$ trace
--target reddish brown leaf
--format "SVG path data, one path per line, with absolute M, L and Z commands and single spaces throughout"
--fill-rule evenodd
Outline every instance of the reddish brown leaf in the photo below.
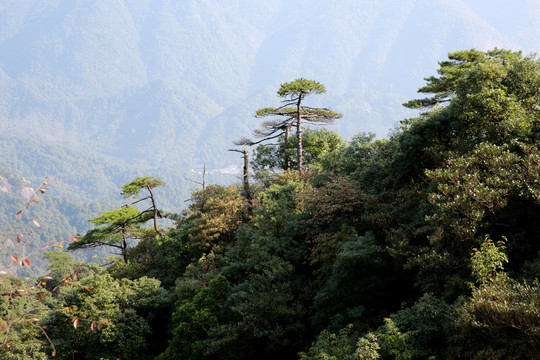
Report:
M 43 300 L 43 294 L 40 292 L 38 295 L 39 300 L 42 302 Z
M 29 259 L 24 259 L 24 261 L 23 261 L 26 266 L 29 267 L 30 267 L 31 264 Z
M 92 322 L 90 327 L 92 332 L 95 332 L 96 330 L 96 321 L 94 321 Z
M 17 256 L 13 254 L 11 254 L 11 259 L 12 257 L 13 261 L 18 262 L 19 260 Z
M 16 214 L 17 215 L 21 215 L 23 210 L 19 210 Z

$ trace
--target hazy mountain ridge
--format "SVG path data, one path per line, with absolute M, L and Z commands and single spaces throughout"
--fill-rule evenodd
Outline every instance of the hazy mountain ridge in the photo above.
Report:
M 484 11 L 481 1 L 409 0 L 397 3 L 386 1 L 257 1 L 246 4 L 236 0 L 224 4 L 214 1 L 161 1 L 119 0 L 75 1 L 59 0 L 43 3 L 35 0 L 4 2 L 0 9 L 0 131 L 62 140 L 82 149 L 89 148 L 130 162 L 142 160 L 153 166 L 176 166 L 185 169 L 206 165 L 220 167 L 237 164 L 234 155 L 226 151 L 234 139 L 249 134 L 259 123 L 252 116 L 257 108 L 278 105 L 280 100 L 275 94 L 279 84 L 301 76 L 318 80 L 327 86 L 328 94 L 308 99 L 312 104 L 329 106 L 345 115 L 334 127 L 347 138 L 360 131 L 372 131 L 382 136 L 399 120 L 414 115 L 398 105 L 414 96 L 424 77 L 433 74 L 438 60 L 443 60 L 447 52 L 472 47 L 482 48 L 503 47 L 531 49 L 540 43 L 538 39 L 527 35 L 527 30 L 534 34 L 535 15 L 540 9 L 532 0 L 515 7 L 500 1 Z M 506 18 L 497 16 L 497 6 L 507 11 Z M 505 26 L 510 15 L 519 26 Z
M 482 48 L 520 46 L 477 14 L 478 8 L 468 6 L 465 2 L 410 0 L 399 3 L 380 1 L 307 2 L 259 1 L 246 6 L 238 1 L 223 4 L 213 1 L 74 1 L 59 0 L 43 4 L 39 1 L 7 2 L 1 11 L 0 41 L 0 103 L 5 105 L 0 125 L 4 131 L 28 132 L 98 148 L 106 153 L 131 161 L 138 157 L 156 163 L 189 166 L 231 158 L 226 155 L 198 155 L 198 144 L 214 143 L 214 149 L 224 152 L 234 138 L 223 138 L 223 131 L 215 131 L 216 122 L 252 129 L 256 126 L 248 113 L 231 121 L 219 120 L 228 108 L 236 109 L 256 98 L 262 100 L 251 109 L 278 103 L 275 92 L 280 83 L 302 76 L 319 80 L 327 85 L 328 97 L 316 100 L 346 114 L 337 127 L 346 137 L 361 130 L 373 131 L 380 135 L 408 113 L 403 110 L 385 111 L 372 98 L 395 104 L 406 101 L 448 51 L 475 46 Z M 519 12 L 518 16 L 529 19 L 532 1 Z M 236 136 L 235 129 L 223 129 Z

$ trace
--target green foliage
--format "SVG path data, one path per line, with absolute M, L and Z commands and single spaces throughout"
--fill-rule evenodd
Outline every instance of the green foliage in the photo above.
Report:
M 138 177 L 130 182 L 122 186 L 122 194 L 124 198 L 131 198 L 129 197 L 137 198 L 140 194 L 140 189 L 145 189 L 149 191 L 152 189 L 163 185 L 163 180 L 148 176 L 143 177 Z
M 323 186 L 304 192 L 303 199 L 305 207 L 304 211 L 303 232 L 307 241 L 311 244 L 311 263 L 323 280 L 328 277 L 341 245 L 355 235 L 359 226 L 359 215 L 363 210 L 364 203 L 362 197 L 364 190 L 359 183 L 347 177 L 337 177 Z
M 459 325 L 463 333 L 463 340 L 465 344 L 465 351 L 479 354 L 474 358 L 481 359 L 481 354 L 490 353 L 496 354 L 496 358 L 514 359 L 527 358 L 535 358 L 540 350 L 540 294 L 540 288 L 538 283 L 520 283 L 511 279 L 506 274 L 498 274 L 488 282 L 483 284 L 473 292 L 471 299 L 467 300 L 459 310 L 460 314 Z
M 456 329 L 455 324 L 455 320 L 458 316 L 456 306 L 449 304 L 443 300 L 428 294 L 423 294 L 412 306 L 404 308 L 391 316 L 391 318 L 398 327 L 407 334 L 407 342 L 413 346 L 415 358 L 428 358 L 431 356 L 439 356 L 443 358 L 451 352 L 452 344 L 455 340 Z
M 487 62 L 498 62 L 503 63 L 507 61 L 519 59 L 522 53 L 496 49 L 486 52 L 472 50 L 453 52 L 448 55 L 449 61 L 438 62 L 440 67 L 437 71 L 440 77 L 431 76 L 425 79 L 428 84 L 418 90 L 419 93 L 435 94 L 430 98 L 409 101 L 403 105 L 410 108 L 421 108 L 432 107 L 438 104 L 450 101 L 455 94 L 458 87 L 463 79 L 471 68 L 480 64 Z
M 226 187 L 215 185 L 211 185 L 202 190 L 195 192 L 192 197 L 187 220 L 190 224 L 189 232 L 190 236 L 190 240 L 193 247 L 203 252 L 208 253 L 212 251 L 216 252 L 220 252 L 226 244 L 232 240 L 234 232 L 241 222 L 243 201 L 236 187 Z
M 121 359 L 144 358 L 149 358 L 147 339 L 151 336 L 152 331 L 159 331 L 158 324 L 154 324 L 157 315 L 164 310 L 168 300 L 166 291 L 161 288 L 158 280 L 147 278 L 142 278 L 132 281 L 127 279 L 115 280 L 107 274 L 84 278 L 79 285 L 65 295 L 65 299 L 68 311 L 54 313 L 45 320 L 47 331 L 56 346 L 58 358 L 69 359 L 76 355 L 90 359 L 113 358 Z
M 314 318 L 315 325 L 318 326 L 330 324 L 332 329 L 340 328 L 348 321 L 354 321 L 356 327 L 365 331 L 365 325 L 374 325 L 369 323 L 369 319 L 373 319 L 385 312 L 395 308 L 400 304 L 400 297 L 404 295 L 399 293 L 398 289 L 406 284 L 399 277 L 399 272 L 395 272 L 390 256 L 381 246 L 377 245 L 373 234 L 369 233 L 363 236 L 351 236 L 341 247 L 333 264 L 331 273 L 328 279 L 314 297 L 314 304 L 316 311 Z
M 219 276 L 209 282 L 207 286 L 202 288 L 193 298 L 181 301 L 177 306 L 172 319 L 172 338 L 169 342 L 168 349 L 156 359 L 162 360 L 183 358 L 181 359 L 201 359 L 207 349 L 208 343 L 208 334 L 210 330 L 218 325 L 218 313 L 221 306 L 229 289 L 229 283 L 223 276 Z
M 89 220 L 95 225 L 106 225 L 101 227 L 90 230 L 83 236 L 79 238 L 74 242 L 69 245 L 68 250 L 75 250 L 107 246 L 120 249 L 120 254 L 125 257 L 125 253 L 127 248 L 127 240 L 140 238 L 144 235 L 144 231 L 141 227 L 141 223 L 144 223 L 148 218 L 140 217 L 141 213 L 135 208 L 130 206 L 102 213 L 99 217 Z
M 384 324 L 378 331 L 378 337 L 381 347 L 381 353 L 390 355 L 393 359 L 400 360 L 409 360 L 413 358 L 414 354 L 414 350 L 411 343 L 411 334 L 407 333 L 402 333 L 393 321 L 389 318 L 384 318 Z
M 0 275 L 0 359 L 48 359 L 47 354 L 51 353 L 41 339 L 43 332 L 41 326 L 41 322 L 48 312 L 46 304 L 51 301 L 50 297 L 44 289 L 40 286 L 33 286 L 25 280 L 9 275 Z
M 264 257 L 265 261 L 252 270 L 248 278 L 234 287 L 228 297 L 224 305 L 227 310 L 229 321 L 213 330 L 212 334 L 213 340 L 209 345 L 208 354 L 227 354 L 224 358 L 231 357 L 242 359 L 251 359 L 261 351 L 260 359 L 271 359 L 280 354 L 287 353 L 287 349 L 295 346 L 303 327 L 298 318 L 302 312 L 299 304 L 295 301 L 291 278 L 294 273 L 294 268 L 289 264 L 278 258 L 267 253 Z M 261 254 L 257 254 L 259 258 Z
M 49 264 L 48 268 L 47 279 L 42 279 L 47 283 L 46 287 L 49 291 L 62 285 L 64 280 L 77 281 L 90 276 L 99 274 L 103 270 L 98 264 L 75 260 L 71 254 L 65 252 L 55 251 L 48 251 L 43 254 L 44 258 Z
M 321 94 L 326 92 L 325 86 L 316 81 L 300 78 L 291 82 L 282 84 L 277 94 L 281 97 L 288 97 L 293 98 L 301 96 L 305 96 L 311 94 Z
M 290 237 L 294 235 L 290 227 L 300 212 L 299 205 L 297 201 L 297 197 L 301 187 L 299 183 L 295 182 L 291 182 L 285 185 L 272 184 L 267 190 L 260 194 L 259 201 L 259 206 L 255 211 L 255 225 L 267 234 L 272 234 L 278 238 L 285 237 Z
M 500 241 L 494 244 L 493 241 L 486 236 L 479 249 L 474 249 L 471 255 L 471 265 L 473 274 L 479 283 L 485 284 L 489 281 L 496 275 L 497 271 L 502 269 L 504 264 L 508 262 L 508 256 L 504 253 L 505 247 L 504 241 Z
M 337 132 L 329 130 L 325 128 L 317 129 L 312 129 L 308 128 L 304 130 L 302 140 L 303 141 L 304 159 L 308 166 L 314 168 L 321 167 L 322 163 L 330 161 L 326 160 L 332 153 L 341 149 L 345 145 L 343 140 Z M 259 145 L 255 150 L 252 162 L 254 170 L 258 171 L 267 170 L 286 170 L 285 158 L 293 159 L 295 150 L 297 143 L 297 136 L 293 134 L 289 139 L 289 148 L 285 149 L 281 146 Z M 289 164 L 289 168 L 294 170 L 298 168 L 296 160 L 291 160 Z M 283 142 L 283 136 L 280 136 L 280 142 Z M 286 151 L 287 157 L 285 155 Z
M 359 360 L 376 360 L 380 358 L 379 352 L 380 346 L 377 341 L 377 337 L 374 333 L 369 333 L 364 336 L 358 339 L 357 346 L 355 353 L 353 354 L 353 358 Z
M 316 341 L 311 346 L 307 353 L 303 352 L 299 353 L 300 360 L 337 360 L 356 359 L 360 358 L 352 354 L 355 352 L 355 345 L 351 335 L 352 325 L 349 325 L 342 329 L 336 334 L 332 333 L 327 330 L 323 330 L 317 337 Z M 366 354 L 369 351 L 363 350 L 361 351 Z M 373 357 L 371 358 L 375 359 L 378 357 Z

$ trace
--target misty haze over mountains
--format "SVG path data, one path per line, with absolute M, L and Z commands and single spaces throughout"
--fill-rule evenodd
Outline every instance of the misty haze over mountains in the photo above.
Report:
M 335 126 L 346 139 L 360 131 L 373 131 L 381 138 L 398 120 L 411 115 L 399 106 L 411 98 L 448 52 L 475 47 L 482 50 L 499 47 L 534 51 L 540 43 L 538 17 L 540 7 L 536 1 L 433 1 L 429 0 L 389 1 L 161 1 L 121 0 L 75 1 L 71 0 L 41 1 L 4 0 L 0 6 L 0 128 L 4 134 L 27 133 L 68 142 L 74 146 L 90 147 L 127 161 L 139 158 L 162 164 L 222 163 L 233 139 L 250 133 L 259 123 L 252 116 L 256 108 L 280 104 L 275 94 L 281 83 L 300 77 L 314 79 L 327 85 L 328 94 L 308 100 L 344 113 L 344 118 Z
M 401 119 L 412 115 L 399 105 L 411 98 L 448 52 L 475 47 L 482 50 L 500 47 L 533 51 L 540 45 L 539 6 L 537 2 L 412 0 L 406 1 L 206 1 L 78 0 L 34 1 L 4 0 L 0 6 L 0 127 L 3 134 L 29 134 L 65 142 L 76 147 L 87 147 L 124 160 L 144 159 L 153 164 L 175 164 L 186 168 L 204 162 L 214 166 L 235 160 L 226 150 L 235 138 L 249 134 L 259 123 L 252 116 L 257 108 L 280 104 L 275 94 L 280 84 L 302 76 L 326 84 L 327 94 L 309 99 L 313 104 L 329 106 L 345 115 L 335 127 L 346 139 L 360 131 L 371 131 L 382 137 Z

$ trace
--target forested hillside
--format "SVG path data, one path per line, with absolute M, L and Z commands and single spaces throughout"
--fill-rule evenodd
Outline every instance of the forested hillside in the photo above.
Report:
M 96 228 L 65 244 L 75 253 L 86 247 L 116 247 L 122 251 L 107 268 L 73 259 L 72 252 L 47 252 L 48 274 L 29 281 L 7 275 L 1 276 L 0 359 L 46 359 L 52 355 L 61 359 L 472 359 L 536 359 L 540 351 L 540 243 L 540 178 L 539 117 L 540 59 L 498 49 L 486 52 L 472 50 L 453 52 L 419 91 L 427 97 L 407 102 L 406 107 L 421 108 L 422 115 L 402 121 L 393 134 L 382 141 L 363 131 L 346 142 L 334 131 L 322 128 L 303 130 L 295 125 L 330 114 L 301 104 L 305 97 L 325 105 L 324 84 L 302 78 L 280 85 L 272 102 L 258 104 L 263 113 L 273 115 L 274 122 L 259 122 L 279 137 L 250 151 L 256 178 L 237 186 L 208 185 L 192 194 L 188 210 L 176 216 L 162 213 L 157 197 L 162 188 L 162 180 L 149 176 L 133 178 L 117 189 L 128 205 L 93 215 Z M 168 231 L 155 224 L 161 215 L 174 219 L 176 225 Z M 13 266 L 28 267 L 30 258 L 12 256 Z M 287 108 L 266 108 L 284 99 L 299 106 Z

